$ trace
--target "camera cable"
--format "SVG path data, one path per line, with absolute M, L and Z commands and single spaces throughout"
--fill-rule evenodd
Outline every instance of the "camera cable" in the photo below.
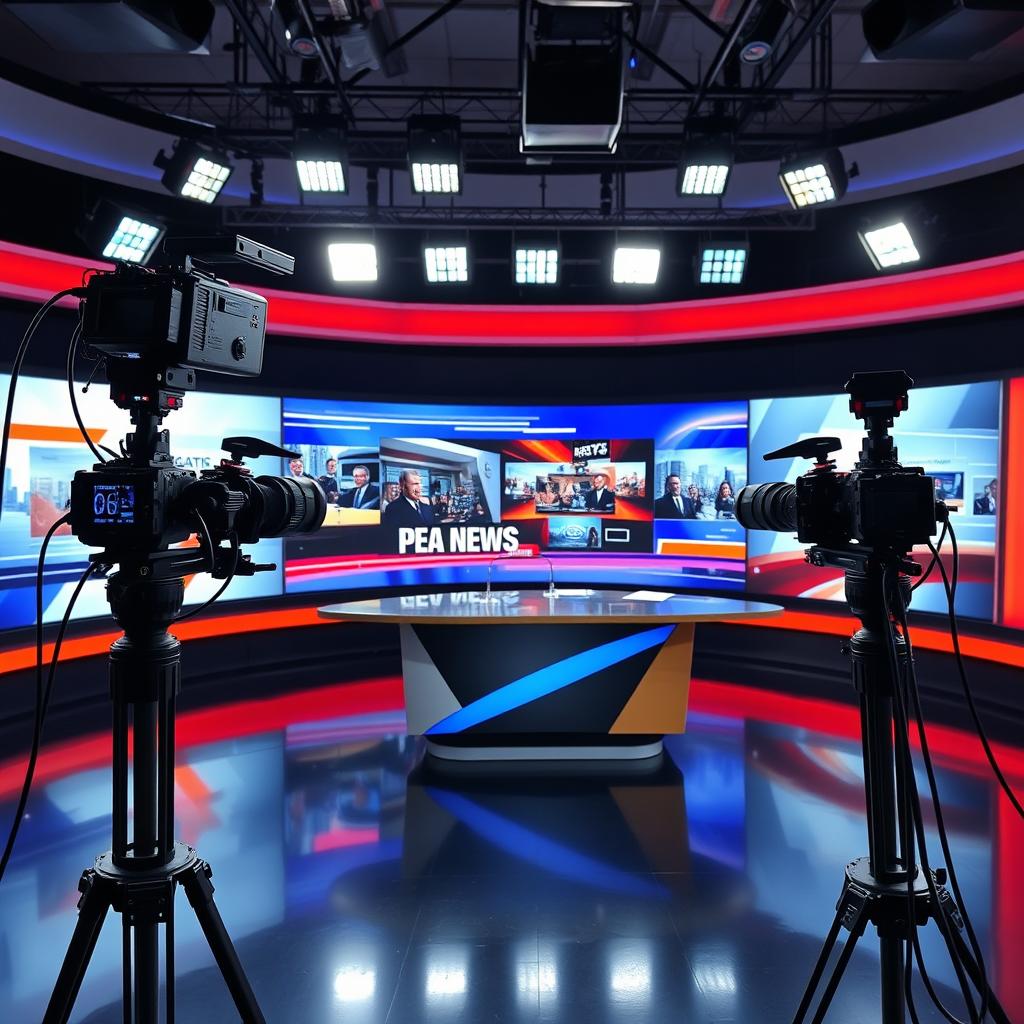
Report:
M 52 296 L 35 312 L 18 346 L 12 366 L 10 383 L 7 398 L 2 437 L 0 441 L 0 482 L 4 479 L 7 462 L 9 441 L 17 381 L 29 346 L 39 325 L 49 310 L 65 296 L 84 296 L 84 288 L 74 288 L 61 291 Z M 2 516 L 3 499 L 0 499 L 0 516 Z
M 953 571 L 952 582 L 940 558 L 938 563 L 946 595 L 951 638 L 961 684 L 976 731 L 990 766 L 1007 798 L 1019 816 L 1024 817 L 1024 808 L 1004 775 L 993 752 L 970 689 L 966 667 L 961 650 L 955 607 L 955 599 L 959 570 L 959 552 L 954 529 L 950 524 L 950 532 L 953 554 Z M 935 550 L 929 541 L 929 547 Z
M 227 536 L 231 544 L 232 555 L 231 568 L 225 580 L 214 594 L 202 604 L 176 617 L 174 623 L 180 622 L 199 614 L 205 610 L 221 597 L 234 578 L 239 557 L 240 551 L 237 533 L 233 532 Z M 210 548 L 211 570 L 214 566 L 214 554 L 213 541 L 205 522 L 201 515 L 193 510 L 193 513 L 200 523 L 201 535 L 205 535 L 205 539 Z
M 82 332 L 81 324 L 77 324 L 73 332 L 68 352 L 66 370 L 68 388 L 71 407 L 76 422 L 83 438 L 98 462 L 102 463 L 106 461 L 105 457 L 89 435 L 81 415 L 77 401 L 74 377 L 74 364 Z
M 909 710 L 914 714 L 935 817 L 936 827 L 949 879 L 980 974 L 980 982 L 977 986 L 981 999 L 980 1009 L 975 1007 L 964 973 L 964 966 L 958 953 L 950 930 L 952 926 L 944 912 L 931 871 L 927 851 L 923 817 L 916 781 L 910 776 L 909 796 L 920 851 L 921 867 L 936 913 L 936 922 L 949 949 L 952 962 L 972 1021 L 985 1021 L 989 1010 L 989 992 L 983 955 L 965 904 L 950 850 L 923 718 L 905 606 L 901 595 L 896 591 L 897 610 L 894 621 L 889 600 L 889 591 L 887 587 L 884 598 L 889 627 L 890 662 L 897 670 L 896 621 L 900 625 L 906 647 L 906 686 L 910 699 L 906 704 L 900 691 L 896 704 L 900 729 L 905 738 L 905 758 L 912 772 L 912 759 L 909 743 Z M 939 1003 L 935 1003 L 945 1016 L 948 1012 Z
M 45 687 L 43 683 L 43 655 L 42 598 L 45 555 L 50 540 L 58 528 L 69 521 L 70 515 L 65 515 L 52 525 L 44 538 L 39 555 L 36 578 L 36 599 L 37 609 L 36 632 L 36 700 L 32 743 L 25 776 L 17 806 L 3 854 L 0 858 L 0 881 L 2 879 L 11 856 L 25 811 L 37 763 L 46 715 L 62 644 L 74 606 L 87 580 L 97 569 L 96 564 L 90 564 L 82 573 L 71 596 L 56 635 Z

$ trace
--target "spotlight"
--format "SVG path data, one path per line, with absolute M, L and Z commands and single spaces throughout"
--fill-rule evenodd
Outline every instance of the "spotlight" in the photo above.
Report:
M 468 281 L 468 251 L 466 245 L 451 245 L 449 246 L 425 246 L 423 250 L 426 275 L 428 283 L 463 283 Z
M 679 162 L 678 179 L 678 190 L 680 195 L 721 195 L 725 192 L 733 163 L 733 155 L 728 149 L 703 146 L 686 146 Z
M 908 228 L 902 220 L 877 228 L 860 230 L 858 235 L 877 271 L 921 260 L 920 255 Z
M 300 189 L 304 192 L 337 193 L 346 193 L 348 188 L 348 165 L 346 149 L 339 138 L 326 133 L 300 132 L 292 151 Z
M 155 166 L 163 169 L 162 184 L 172 193 L 209 204 L 216 199 L 234 169 L 225 154 L 188 140 L 178 140 L 170 157 L 162 149 L 154 161 Z
M 378 281 L 378 263 L 376 247 L 373 242 L 340 242 L 329 244 L 327 248 L 332 276 L 335 281 L 367 283 Z
M 746 243 L 718 242 L 702 246 L 697 271 L 697 283 L 701 285 L 737 285 L 742 283 L 749 255 L 749 247 Z
M 792 207 L 798 208 L 840 200 L 845 194 L 848 183 L 848 174 L 839 149 L 831 149 L 816 153 L 803 154 L 781 161 L 779 172 L 779 181 Z
M 621 247 L 617 246 L 614 253 L 612 278 L 614 284 L 631 284 L 642 285 L 653 284 L 657 281 L 661 252 L 659 248 Z
M 462 189 L 460 124 L 458 118 L 428 115 L 411 118 L 408 123 L 408 155 L 413 191 L 417 193 L 460 193 Z
M 557 247 L 517 245 L 514 250 L 514 275 L 516 284 L 541 285 L 558 284 L 559 252 Z
M 311 33 L 294 0 L 274 0 L 273 5 L 281 22 L 285 43 L 292 54 L 302 58 L 310 58 L 318 56 L 319 48 L 315 36 Z
M 113 260 L 139 264 L 145 264 L 156 249 L 166 230 L 165 226 L 146 214 L 126 209 L 106 200 L 101 200 L 95 207 L 81 227 L 79 234 L 91 252 Z

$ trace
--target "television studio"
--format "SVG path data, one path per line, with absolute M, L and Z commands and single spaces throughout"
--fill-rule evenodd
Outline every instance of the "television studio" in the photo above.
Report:
M 1024 1024 L 1024 142 L 1024 5 L 1003 0 L 228 0 L 4 0 L 0 5 L 0 733 L 0 1020 L 6 1024 L 577 1024 Z

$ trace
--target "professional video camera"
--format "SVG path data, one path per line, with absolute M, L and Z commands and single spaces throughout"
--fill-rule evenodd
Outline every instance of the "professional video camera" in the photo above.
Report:
M 275 273 L 291 273 L 293 258 L 241 237 L 176 243 L 164 250 L 182 262 L 156 272 L 128 264 L 92 276 L 86 285 L 54 295 L 33 320 L 16 357 L 6 416 L 10 421 L 16 377 L 29 342 L 43 314 L 66 294 L 81 299 L 81 317 L 69 350 L 68 379 L 75 416 L 98 461 L 91 470 L 77 471 L 71 485 L 70 512 L 54 523 L 41 546 L 39 580 L 50 536 L 66 521 L 80 541 L 96 548 L 72 595 L 58 634 L 46 692 L 37 689 L 36 731 L 18 811 L 0 866 L 0 876 L 10 855 L 31 784 L 49 692 L 65 626 L 81 588 L 95 571 L 107 575 L 107 602 L 124 632 L 109 651 L 110 694 L 113 705 L 113 843 L 80 878 L 79 918 L 44 1018 L 45 1024 L 68 1021 L 104 919 L 110 908 L 124 915 L 125 1013 L 140 1021 L 157 1021 L 160 984 L 158 926 L 167 926 L 167 1020 L 173 1019 L 173 905 L 176 886 L 183 886 L 244 1022 L 262 1024 L 264 1019 L 215 904 L 210 867 L 192 848 L 174 840 L 175 707 L 181 679 L 180 644 L 167 627 L 214 602 L 234 577 L 277 567 L 253 563 L 240 544 L 320 528 L 326 512 L 325 495 L 315 480 L 252 475 L 242 459 L 264 455 L 292 459 L 299 454 L 248 436 L 224 439 L 229 458 L 199 476 L 174 464 L 161 418 L 182 407 L 186 392 L 196 389 L 196 369 L 246 376 L 258 376 L 262 366 L 267 300 L 219 279 L 207 268 L 219 262 L 243 260 Z M 74 401 L 73 368 L 78 344 L 104 362 L 114 404 L 129 411 L 134 429 L 108 459 L 87 435 Z M 186 576 L 205 571 L 225 581 L 207 603 L 182 615 Z M 200 538 L 200 547 L 174 547 L 193 533 Z M 0 469 L 7 458 L 5 430 Z
M 744 487 L 736 498 L 736 516 L 745 528 L 796 533 L 799 541 L 830 549 L 844 548 L 852 542 L 870 549 L 907 552 L 916 544 L 926 544 L 936 531 L 935 482 L 921 468 L 900 466 L 897 450 L 888 431 L 896 417 L 908 409 L 908 390 L 914 383 L 904 371 L 856 372 L 846 384 L 852 415 L 866 422 L 867 430 L 858 460 L 852 472 L 837 472 L 830 454 L 842 448 L 840 439 L 833 437 L 811 437 L 764 455 L 765 460 L 796 458 L 814 459 L 815 466 L 792 483 L 776 482 Z M 836 564 L 826 560 L 815 548 L 807 556 L 816 564 Z
M 184 256 L 182 265 L 156 271 L 122 263 L 113 272 L 94 274 L 86 285 L 81 314 L 81 342 L 104 357 L 113 403 L 130 411 L 136 432 L 127 436 L 121 456 L 76 473 L 71 489 L 71 530 L 85 544 L 105 549 L 92 560 L 111 563 L 145 561 L 156 576 L 206 569 L 219 579 L 274 568 L 253 564 L 247 555 L 221 547 L 224 539 L 233 535 L 239 543 L 317 529 L 323 521 L 327 502 L 315 480 L 251 475 L 241 460 L 245 457 L 293 457 L 297 454 L 249 437 L 227 438 L 223 443 L 231 458 L 200 475 L 173 465 L 167 431 L 157 430 L 160 418 L 182 407 L 186 391 L 195 390 L 197 369 L 247 376 L 257 376 L 262 368 L 267 306 L 265 298 L 229 285 L 198 266 L 241 259 L 277 273 L 291 272 L 292 258 L 240 236 L 229 240 L 183 240 L 170 247 L 171 254 L 199 245 L 200 252 Z M 166 549 L 199 530 L 208 542 L 206 551 Z

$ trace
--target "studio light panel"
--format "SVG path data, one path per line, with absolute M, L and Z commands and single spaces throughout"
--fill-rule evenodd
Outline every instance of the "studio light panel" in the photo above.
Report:
M 457 163 L 413 162 L 411 166 L 413 182 L 413 188 L 416 193 L 430 193 L 451 194 L 460 193 L 459 167 Z
M 304 192 L 345 193 L 347 188 L 344 165 L 341 160 L 311 159 L 296 159 L 296 168 L 300 186 Z
M 860 238 L 877 269 L 884 269 L 921 260 L 912 236 L 905 223 L 900 221 L 893 224 L 861 232 Z
M 163 232 L 163 228 L 129 216 L 123 216 L 101 253 L 105 258 L 134 263 L 145 263 Z
M 357 242 L 345 242 L 328 244 L 328 254 L 333 280 L 340 282 L 357 282 L 364 283 L 378 281 L 378 263 L 376 247 L 373 243 Z
M 734 285 L 742 283 L 749 251 L 742 247 L 734 246 L 732 247 L 704 247 L 702 250 L 698 281 L 701 285 Z
M 424 255 L 426 274 L 429 283 L 463 283 L 468 281 L 468 251 L 466 246 L 429 246 L 424 248 Z
M 216 162 L 206 157 L 199 157 L 191 167 L 179 193 L 184 197 L 195 199 L 209 204 L 213 202 L 219 194 L 231 173 L 231 167 Z
M 517 284 L 556 284 L 558 277 L 558 248 L 541 248 L 517 247 L 515 251 L 515 280 Z
M 731 166 L 723 164 L 687 163 L 683 168 L 680 184 L 680 193 L 686 195 L 722 195 L 725 191 Z
M 659 248 L 617 247 L 614 254 L 613 265 L 613 283 L 642 285 L 656 283 L 659 269 L 661 252 Z

